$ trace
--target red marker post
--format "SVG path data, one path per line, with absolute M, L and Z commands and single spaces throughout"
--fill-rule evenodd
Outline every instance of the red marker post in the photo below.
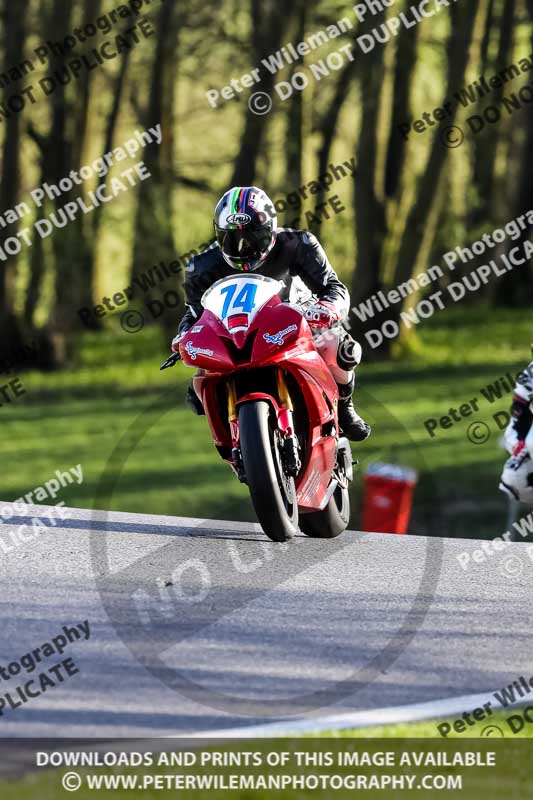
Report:
M 406 467 L 381 463 L 370 464 L 365 477 L 365 496 L 362 531 L 406 535 L 412 507 L 413 496 L 418 476 L 416 470 Z

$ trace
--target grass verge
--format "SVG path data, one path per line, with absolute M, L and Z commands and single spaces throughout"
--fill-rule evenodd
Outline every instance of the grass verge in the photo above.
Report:
M 110 501 L 111 510 L 247 520 L 255 519 L 245 487 L 239 484 L 214 450 L 205 418 L 195 417 L 183 403 L 190 371 L 181 366 L 160 374 L 158 368 L 167 351 L 156 329 L 147 329 L 137 336 L 115 331 L 81 336 L 75 363 L 66 372 L 45 374 L 33 372 L 20 375 L 27 394 L 18 402 L 0 407 L 3 422 L 0 454 L 5 466 L 1 499 L 13 500 L 49 480 L 56 471 L 81 463 L 85 472 L 83 485 L 68 485 L 57 499 L 73 507 L 93 507 L 98 481 L 116 445 L 128 431 L 147 427 L 141 441 L 128 457 Z M 529 357 L 530 312 L 476 310 L 450 310 L 420 327 L 417 354 L 404 361 L 361 365 L 356 400 L 359 410 L 375 427 L 371 439 L 353 449 L 361 465 L 354 488 L 352 528 L 359 525 L 363 491 L 362 473 L 370 461 L 389 460 L 419 468 L 420 481 L 416 491 L 411 528 L 412 532 L 490 538 L 506 530 L 506 502 L 496 487 L 505 455 L 499 446 L 501 432 L 494 415 L 508 409 L 511 395 L 501 388 L 501 398 L 490 402 L 483 393 L 503 376 L 524 367 Z M 450 409 L 468 405 L 475 398 L 479 410 L 430 435 L 424 422 L 449 416 Z M 475 420 L 486 424 L 491 438 L 481 446 L 468 438 L 468 426 Z

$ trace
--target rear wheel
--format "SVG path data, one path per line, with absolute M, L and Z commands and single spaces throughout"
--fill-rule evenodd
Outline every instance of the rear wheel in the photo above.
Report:
M 343 438 L 339 442 L 336 468 L 333 476 L 338 480 L 338 484 L 326 507 L 321 511 L 312 512 L 301 516 L 300 523 L 300 530 L 309 537 L 318 538 L 334 538 L 342 533 L 347 528 L 350 518 L 350 508 L 349 483 L 353 478 L 351 449 L 348 441 Z
M 264 531 L 269 538 L 277 542 L 283 542 L 291 538 L 298 531 L 298 509 L 294 479 L 284 474 L 280 453 L 280 440 L 271 405 L 266 401 L 256 401 L 242 405 L 239 410 L 239 420 L 240 442 L 245 474 L 255 512 Z
M 339 485 L 336 489 L 327 506 L 321 511 L 309 513 L 301 516 L 300 521 L 300 528 L 303 533 L 312 538 L 335 538 L 346 530 L 350 517 L 350 501 L 348 489 Z

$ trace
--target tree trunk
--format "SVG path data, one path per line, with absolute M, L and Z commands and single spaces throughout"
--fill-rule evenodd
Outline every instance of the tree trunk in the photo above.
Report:
M 400 247 L 394 277 L 394 286 L 408 281 L 425 259 L 429 255 L 434 238 L 439 217 L 435 212 L 439 199 L 439 190 L 445 166 L 447 162 L 448 150 L 443 144 L 437 131 L 434 137 L 428 162 L 425 170 L 419 181 L 415 201 L 408 216 Z M 448 49 L 448 67 L 447 86 L 445 96 L 449 97 L 464 83 L 477 16 L 480 6 L 480 0 L 471 0 L 467 5 L 450 7 L 452 24 Z M 389 313 L 388 318 L 396 322 L 400 319 L 401 307 L 397 304 Z M 457 110 L 455 107 L 448 124 L 454 125 Z M 390 348 L 390 339 L 385 341 L 385 351 Z
M 359 71 L 361 90 L 361 123 L 357 151 L 357 161 L 356 178 L 354 186 L 354 200 L 356 221 L 357 267 L 354 273 L 351 297 L 353 304 L 357 304 L 380 288 L 380 269 L 384 239 L 386 234 L 386 225 L 384 199 L 377 186 L 379 166 L 378 126 L 384 76 L 384 47 L 377 46 L 359 62 Z M 383 23 L 387 12 L 381 11 L 361 26 L 361 32 L 365 32 L 366 27 L 375 27 Z M 353 334 L 357 339 L 361 330 L 359 320 L 354 316 L 353 323 Z
M 403 171 L 407 146 L 407 141 L 399 132 L 399 126 L 410 119 L 410 97 L 413 77 L 416 65 L 419 25 L 413 29 L 402 27 L 398 35 L 393 90 L 393 104 L 387 155 L 385 182 L 385 192 L 388 197 L 394 197 L 398 191 Z
M 154 141 L 145 147 L 143 160 L 152 177 L 140 184 L 139 190 L 132 264 L 133 277 L 139 276 L 155 264 L 164 261 L 168 263 L 174 260 L 176 251 L 173 233 L 174 151 L 175 141 L 175 92 L 177 76 L 177 64 L 176 53 L 180 20 L 179 7 L 171 3 L 166 3 L 160 9 L 157 22 L 157 43 L 150 80 L 150 102 L 143 121 L 144 128 L 154 127 L 161 123 L 162 139 L 160 146 Z M 183 308 L 173 307 L 163 313 L 160 320 L 164 327 L 175 329 L 175 323 Z M 165 291 L 178 289 L 178 282 L 171 287 L 165 287 Z
M 71 158 L 69 169 L 78 169 L 84 163 L 83 159 L 86 149 L 89 125 L 89 116 L 91 92 L 94 75 L 94 71 L 86 70 L 82 75 L 82 79 L 78 84 L 76 91 L 76 97 L 71 105 L 71 113 L 74 119 L 74 131 L 70 153 Z M 93 289 L 95 262 L 96 240 L 91 234 L 92 220 L 81 213 L 72 224 L 74 238 L 78 240 L 80 252 L 79 297 L 77 308 L 91 306 L 93 302 Z M 92 24 L 99 17 L 101 12 L 102 0 L 85 0 L 84 6 L 83 25 Z M 72 195 L 80 195 L 79 188 L 75 187 Z M 127 59 L 127 54 L 121 56 L 123 61 Z
M 473 182 L 477 192 L 476 203 L 470 216 L 469 227 L 475 235 L 477 227 L 495 221 L 494 191 L 497 150 L 501 132 L 500 125 L 487 125 L 484 131 L 474 139 L 474 159 Z M 494 73 L 501 73 L 512 61 L 512 56 L 514 41 L 514 28 L 516 0 L 503 0 L 503 8 L 500 16 L 494 19 L 494 15 L 489 15 L 499 32 L 499 44 L 497 56 L 494 66 Z M 494 89 L 491 99 L 491 104 L 499 108 L 507 88 L 503 85 Z M 485 39 L 491 36 L 486 32 L 484 39 L 483 46 L 487 46 Z
M 24 312 L 24 318 L 26 326 L 31 329 L 34 325 L 34 316 L 40 297 L 45 270 L 45 260 L 43 242 L 40 236 L 34 234 L 29 263 L 30 268 L 29 281 L 26 290 Z M 39 134 L 30 122 L 28 126 L 28 133 L 35 143 L 39 152 L 39 185 L 44 184 L 49 178 L 45 171 L 48 140 Z M 45 22 L 44 28 L 51 32 L 51 21 L 47 18 L 48 6 L 46 0 L 41 0 L 39 9 L 41 17 Z M 44 205 L 37 210 L 36 222 L 42 220 L 45 215 Z
M 78 224 L 72 223 L 63 229 L 54 229 L 50 239 L 55 263 L 55 294 L 54 305 L 51 317 L 51 327 L 58 335 L 57 341 L 61 342 L 69 331 L 76 327 L 76 311 L 80 306 L 80 282 L 84 269 L 85 246 L 80 239 Z M 68 97 L 67 87 L 60 83 L 51 96 L 52 120 L 51 127 L 43 146 L 43 172 L 51 183 L 56 184 L 71 171 L 73 142 L 68 132 L 72 110 Z M 72 6 L 67 6 L 60 0 L 54 0 L 51 17 L 50 28 L 54 33 L 55 38 L 62 39 L 67 36 L 72 26 Z M 47 213 L 57 210 L 73 197 L 69 193 L 45 204 Z M 54 62 L 54 68 L 60 69 L 66 66 L 67 57 L 59 57 Z M 59 366 L 64 358 L 65 348 L 60 344 L 58 348 L 57 360 Z M 79 115 L 77 115 L 75 128 L 79 127 Z M 76 141 L 76 151 L 79 152 L 79 146 Z
M 281 45 L 281 38 L 288 25 L 294 9 L 292 5 L 282 7 L 274 0 L 250 0 L 252 23 L 252 51 L 257 57 L 257 63 L 278 50 Z M 257 161 L 261 152 L 267 127 L 272 113 L 262 114 L 253 113 L 248 106 L 239 151 L 235 161 L 231 185 L 236 186 L 252 185 L 256 178 Z M 274 102 L 273 90 L 276 77 L 267 70 L 256 90 L 268 94 Z
M 26 291 L 24 311 L 24 320 L 27 327 L 31 329 L 34 324 L 34 317 L 37 305 L 39 301 L 45 269 L 45 260 L 43 242 L 40 236 L 34 236 L 33 243 L 30 255 L 30 271 L 29 282 Z M 44 216 L 42 208 L 38 210 L 36 221 L 42 220 Z M 42 171 L 41 172 L 41 183 L 45 181 Z
M 485 74 L 487 72 L 489 65 L 489 55 L 491 36 L 495 25 L 494 10 L 495 0 L 489 0 L 485 29 L 480 50 L 480 62 L 481 74 Z
M 352 61 L 350 59 L 343 69 L 337 82 L 332 100 L 326 111 L 320 124 L 321 134 L 321 143 L 318 153 L 318 175 L 324 174 L 328 171 L 333 143 L 337 130 L 340 114 L 351 90 L 357 73 L 357 58 Z M 322 183 L 320 183 L 320 189 L 316 196 L 316 205 L 319 206 L 325 202 L 327 192 Z M 315 235 L 320 236 L 323 220 L 320 214 L 317 222 L 313 224 L 313 231 Z
M 287 120 L 286 145 L 287 178 L 286 187 L 288 191 L 296 190 L 301 186 L 302 180 L 303 127 L 303 92 L 295 91 L 290 99 Z M 298 18 L 298 23 L 295 41 L 300 41 L 304 39 L 306 28 L 308 7 L 305 0 L 298 0 L 293 5 Z M 291 75 L 300 70 L 303 63 L 303 55 L 292 65 Z
M 114 139 L 120 111 L 123 99 L 127 73 L 130 61 L 131 49 L 123 53 L 119 71 L 113 83 L 111 91 L 112 91 L 113 99 L 106 124 L 104 145 L 102 153 L 105 155 L 113 149 Z M 100 205 L 95 210 L 93 214 L 93 224 L 92 239 L 95 245 L 98 241 L 104 206 Z M 108 174 L 100 178 L 98 182 L 98 188 L 107 185 Z M 95 248 L 93 248 L 93 259 L 96 257 Z
M 47 365 L 63 366 L 71 346 L 70 334 L 82 325 L 76 312 L 81 306 L 92 305 L 93 257 L 94 241 L 87 235 L 90 223 L 81 213 L 74 221 L 70 221 L 64 228 L 54 228 L 50 238 L 55 270 L 55 292 L 48 326 L 42 336 L 47 357 Z M 89 127 L 89 112 L 93 71 L 87 69 L 74 84 L 58 82 L 54 91 L 50 96 L 51 123 L 47 135 L 43 136 L 30 125 L 29 132 L 41 150 L 41 180 L 56 185 L 73 170 L 78 171 L 83 162 Z M 53 0 L 45 27 L 49 39 L 62 39 L 68 35 L 73 25 L 72 6 L 60 0 Z M 32 321 L 39 294 L 44 267 L 42 242 L 36 242 L 30 263 L 31 271 L 25 310 L 25 318 Z M 59 210 L 68 202 L 76 200 L 80 193 L 79 186 L 74 186 L 70 192 L 52 200 L 46 199 L 38 214 L 41 218 Z M 98 17 L 101 7 L 101 0 L 85 0 L 83 7 L 83 22 L 88 24 Z M 66 68 L 70 56 L 66 54 L 53 59 L 53 72 Z
M 0 358 L 10 357 L 23 343 L 23 333 L 15 312 L 15 283 L 18 259 L 15 255 L 4 261 L 0 261 Z M 0 207 L 3 213 L 17 205 L 19 198 L 20 178 L 21 126 L 20 114 L 12 113 L 4 122 L 4 138 L 2 150 L 2 173 L 0 187 Z M 9 67 L 20 62 L 25 47 L 28 0 L 20 0 L 16 4 L 9 0 L 3 0 L 2 15 L 4 30 L 5 52 L 5 62 Z M 20 227 L 18 221 L 2 229 L 2 241 L 12 236 L 16 236 Z
M 533 165 L 531 161 L 531 154 L 533 150 L 533 107 L 529 104 L 521 113 L 525 119 L 525 139 L 522 152 L 519 156 L 521 167 L 519 183 L 512 216 L 519 217 L 533 207 Z M 533 263 L 530 263 L 510 272 L 498 282 L 494 300 L 497 305 L 509 307 L 530 306 L 533 287 Z M 533 22 L 533 0 L 527 0 L 527 8 L 531 22 Z M 533 226 L 529 226 L 523 233 L 520 242 L 530 238 Z M 531 35 L 529 52 L 533 52 L 533 32 Z M 507 249 L 509 250 L 516 246 L 518 242 L 514 241 Z M 508 219 L 512 218 L 510 213 Z

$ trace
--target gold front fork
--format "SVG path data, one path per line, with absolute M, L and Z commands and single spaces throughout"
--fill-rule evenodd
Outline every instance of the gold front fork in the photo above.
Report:
M 280 400 L 283 408 L 292 411 L 293 407 L 289 392 L 286 383 L 284 374 L 282 370 L 278 368 L 277 373 L 277 387 Z M 228 417 L 230 422 L 237 421 L 236 394 L 235 383 L 231 378 L 227 383 L 228 393 Z
M 289 392 L 287 387 L 283 370 L 279 369 L 277 371 L 277 382 L 278 394 L 283 408 L 293 411 L 293 407 Z
M 236 422 L 238 415 L 237 416 L 236 400 L 236 393 L 235 384 L 233 379 L 229 379 L 227 384 L 228 388 L 228 418 L 230 422 Z

